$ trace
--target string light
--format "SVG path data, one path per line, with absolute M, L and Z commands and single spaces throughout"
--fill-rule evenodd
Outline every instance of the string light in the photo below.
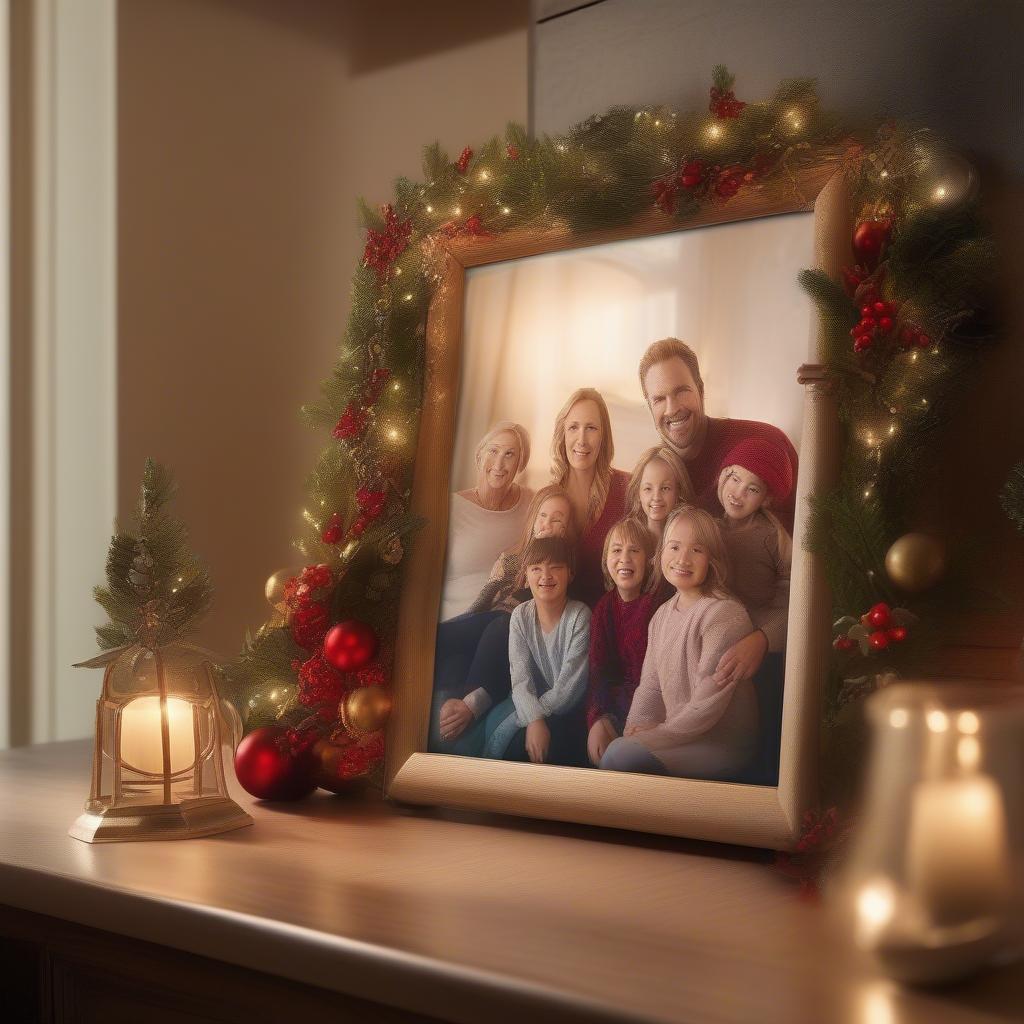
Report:
M 558 151 L 562 153 L 566 152 L 566 148 L 564 144 L 558 144 L 556 148 L 557 148 Z
M 406 293 L 403 297 L 403 301 L 408 301 L 412 300 L 414 294 L 410 293 Z
M 432 205 L 427 205 L 426 208 L 426 212 L 431 215 L 434 211 Z
M 394 272 L 396 277 L 397 276 L 401 276 L 402 272 L 401 268 L 397 266 L 396 265 Z
M 502 212 L 504 215 L 508 215 L 512 212 L 511 211 L 509 207 L 506 206 L 502 208 Z
M 400 383 L 396 381 L 397 382 L 394 382 L 392 386 L 392 390 L 396 392 L 400 390 Z
M 488 170 L 481 170 L 479 173 L 479 178 L 481 181 L 485 181 L 489 180 L 490 176 Z
M 708 136 L 713 140 L 717 140 L 723 135 L 723 131 L 720 125 L 712 123 L 708 128 L 707 131 Z

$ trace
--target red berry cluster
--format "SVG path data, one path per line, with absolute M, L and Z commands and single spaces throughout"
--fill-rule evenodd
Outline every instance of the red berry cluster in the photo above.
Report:
M 327 564 L 322 563 L 317 565 L 305 567 L 300 574 L 287 582 L 284 589 L 284 600 L 288 608 L 294 612 L 313 602 L 322 600 L 333 585 L 333 579 L 330 568 Z
M 298 698 L 301 703 L 309 707 L 317 707 L 325 704 L 333 708 L 337 705 L 347 688 L 345 675 L 329 664 L 321 651 L 314 654 L 302 664 L 292 664 L 298 675 Z
M 383 758 L 384 752 L 384 732 L 380 731 L 355 742 L 349 741 L 346 735 L 338 735 L 345 745 L 337 761 L 337 774 L 340 779 L 356 778 L 364 774 Z
M 334 512 L 331 516 L 323 530 L 321 536 L 323 543 L 328 544 L 336 544 L 340 542 L 344 535 L 344 527 L 340 513 Z
M 349 402 L 332 431 L 332 435 L 335 439 L 346 440 L 360 436 L 365 429 L 368 419 L 368 410 L 360 408 Z
M 506 148 L 506 155 L 509 160 L 517 160 L 520 154 L 519 149 L 515 145 L 509 144 Z
M 709 111 L 716 117 L 722 119 L 736 118 L 746 106 L 745 102 L 736 99 L 732 89 L 722 89 L 713 85 L 710 89 Z
M 388 369 L 381 367 L 373 370 L 369 378 L 363 386 L 360 397 L 355 401 L 349 402 L 332 431 L 332 436 L 339 440 L 349 440 L 360 437 L 365 430 L 369 419 L 369 410 L 379 399 L 392 374 Z
M 367 232 L 367 239 L 363 257 L 364 264 L 375 270 L 380 281 L 385 280 L 398 257 L 408 246 L 412 231 L 412 218 L 401 221 L 392 206 L 388 204 L 382 210 L 385 220 L 384 230 L 369 228 Z
M 473 214 L 460 224 L 454 221 L 450 221 L 440 226 L 440 230 L 448 237 L 452 238 L 460 236 L 483 237 L 491 237 L 492 233 L 485 228 L 479 214 Z
M 908 630 L 902 623 L 908 619 L 906 613 L 899 609 L 892 609 L 887 603 L 881 602 L 876 604 L 866 613 L 847 631 L 836 637 L 833 643 L 835 649 L 842 652 L 850 651 L 861 645 L 862 653 L 874 653 L 887 649 L 890 645 L 902 643 L 908 637 Z M 847 622 L 856 621 L 847 618 Z M 866 646 L 866 651 L 862 645 L 862 641 Z
M 768 155 L 764 158 L 756 157 L 752 168 L 739 165 L 732 165 L 724 168 L 719 165 L 710 165 L 702 159 L 685 159 L 677 170 L 652 182 L 655 205 L 664 212 L 670 215 L 676 211 L 678 194 L 680 189 L 690 193 L 712 194 L 715 198 L 725 201 L 736 195 L 742 186 L 770 170 L 775 161 Z
M 455 166 L 459 173 L 464 175 L 468 168 L 470 162 L 473 156 L 473 150 L 467 146 L 462 151 L 458 159 L 455 164 Z
M 298 646 L 308 650 L 313 650 L 321 647 L 329 626 L 327 605 L 321 602 L 310 602 L 295 610 L 292 615 L 291 620 L 292 636 Z
M 861 319 L 851 330 L 854 351 L 859 354 L 866 352 L 876 345 L 895 342 L 904 350 L 914 347 L 927 348 L 931 343 L 931 338 L 912 324 L 904 323 L 897 328 L 897 319 L 900 307 L 897 303 L 882 299 L 874 282 L 858 285 L 855 298 L 860 304 Z

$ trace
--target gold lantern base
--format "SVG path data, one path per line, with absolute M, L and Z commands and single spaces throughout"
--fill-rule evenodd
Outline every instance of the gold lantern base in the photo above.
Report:
M 253 824 L 253 818 L 228 797 L 212 797 L 191 799 L 172 804 L 153 804 L 112 807 L 93 800 L 89 807 L 75 822 L 69 830 L 69 836 L 90 843 L 182 839 L 203 837 L 239 828 Z

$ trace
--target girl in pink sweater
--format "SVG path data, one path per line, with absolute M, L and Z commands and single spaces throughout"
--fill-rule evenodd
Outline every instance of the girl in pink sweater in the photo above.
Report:
M 685 506 L 668 517 L 658 557 L 661 572 L 676 594 L 656 611 L 651 620 L 640 682 L 633 697 L 623 736 L 610 743 L 600 762 L 600 768 L 698 778 L 729 778 L 739 772 L 754 753 L 757 737 L 757 703 L 750 680 L 732 680 L 720 685 L 712 678 L 723 653 L 753 628 L 745 610 L 726 590 L 726 552 L 719 528 L 708 512 Z

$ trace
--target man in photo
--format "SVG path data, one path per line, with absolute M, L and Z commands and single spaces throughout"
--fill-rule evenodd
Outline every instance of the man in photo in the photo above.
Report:
M 687 344 L 677 338 L 665 338 L 650 345 L 642 357 L 639 366 L 640 383 L 656 428 L 664 440 L 683 460 L 689 473 L 698 505 L 715 516 L 720 512 L 717 497 L 718 474 L 724 457 L 738 444 L 749 439 L 758 439 L 772 443 L 785 452 L 790 462 L 794 482 L 797 477 L 797 452 L 789 439 L 778 427 L 757 421 L 707 416 L 704 406 L 704 386 L 696 354 Z M 795 503 L 795 489 L 773 510 L 788 531 L 792 534 Z

